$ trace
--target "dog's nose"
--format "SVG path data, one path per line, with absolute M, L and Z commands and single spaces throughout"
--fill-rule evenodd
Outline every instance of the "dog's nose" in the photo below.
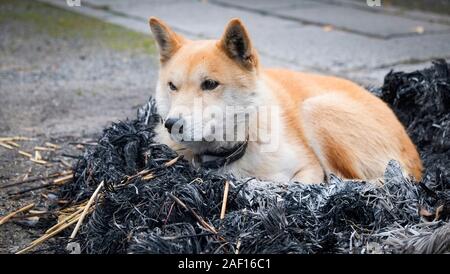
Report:
M 180 118 L 169 118 L 165 121 L 164 125 L 169 132 L 170 133 L 171 133 L 173 126 L 178 123 L 180 124 L 178 132 L 181 134 L 183 132 L 183 128 L 182 119 Z

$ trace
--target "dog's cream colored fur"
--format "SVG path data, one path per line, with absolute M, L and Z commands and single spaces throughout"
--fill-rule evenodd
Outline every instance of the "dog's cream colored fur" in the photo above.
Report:
M 278 117 L 279 124 L 258 123 L 258 127 L 270 130 L 273 136 L 280 137 L 276 151 L 263 152 L 264 142 L 259 139 L 249 142 L 246 152 L 243 157 L 227 166 L 227 170 L 238 176 L 254 176 L 263 180 L 282 181 L 294 180 L 305 183 L 321 183 L 330 172 L 349 179 L 372 179 L 381 177 L 389 160 L 394 159 L 401 163 L 405 171 L 417 179 L 421 177 L 422 165 L 415 147 L 402 126 L 388 106 L 379 99 L 358 85 L 343 79 L 290 71 L 281 69 L 263 69 L 259 63 L 258 56 L 252 44 L 246 29 L 238 18 L 229 22 L 221 39 L 213 40 L 191 41 L 174 32 L 159 19 L 151 18 L 150 25 L 160 50 L 161 64 L 156 93 L 157 107 L 163 119 L 170 117 L 177 106 L 184 106 L 192 110 L 194 100 L 200 98 L 203 103 L 203 107 L 213 105 L 223 109 L 228 105 L 256 106 L 276 106 L 281 110 Z M 188 158 L 192 158 L 194 154 L 224 146 L 233 146 L 234 142 L 175 142 L 164 127 L 160 126 L 157 130 L 159 141 L 167 144 Z M 216 89 L 206 92 L 200 89 L 203 79 L 212 79 L 221 83 Z M 177 87 L 177 91 L 171 91 L 168 85 L 170 81 Z M 191 117 L 194 111 L 182 114 Z

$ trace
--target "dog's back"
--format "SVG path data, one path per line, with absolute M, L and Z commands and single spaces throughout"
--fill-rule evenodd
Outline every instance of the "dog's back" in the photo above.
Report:
M 274 94 L 283 106 L 284 118 L 295 136 L 312 149 L 325 171 L 340 175 L 346 178 L 372 179 L 382 176 L 389 160 L 394 159 L 400 161 L 406 172 L 414 176 L 418 181 L 421 177 L 422 165 L 416 149 L 405 130 L 392 111 L 384 102 L 361 87 L 354 83 L 340 78 L 301 73 L 279 69 L 266 69 L 265 73 L 273 88 Z

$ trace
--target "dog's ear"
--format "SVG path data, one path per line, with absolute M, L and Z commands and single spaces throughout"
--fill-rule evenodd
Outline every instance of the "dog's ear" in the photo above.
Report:
M 169 28 L 164 22 L 159 19 L 155 17 L 151 17 L 149 20 L 150 27 L 159 49 L 161 62 L 163 63 L 170 59 L 177 50 L 181 47 L 185 40 L 182 36 L 176 33 Z
M 240 19 L 234 18 L 227 25 L 224 33 L 221 38 L 219 42 L 221 47 L 225 52 L 228 56 L 243 66 L 249 69 L 255 68 L 257 65 L 257 55 L 255 50 L 253 49 L 251 41 L 247 30 L 243 24 Z

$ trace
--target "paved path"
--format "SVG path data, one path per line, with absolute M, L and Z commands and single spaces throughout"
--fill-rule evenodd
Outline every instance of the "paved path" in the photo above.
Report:
M 131 28 L 141 32 L 150 33 L 147 21 L 150 16 L 157 16 L 168 22 L 174 29 L 191 38 L 217 38 L 221 34 L 226 23 L 231 17 L 240 17 L 247 25 L 255 44 L 262 56 L 263 63 L 267 65 L 281 66 L 304 70 L 328 73 L 345 76 L 364 83 L 380 84 L 385 74 L 392 68 L 411 70 L 427 66 L 433 58 L 450 58 L 450 16 L 427 13 L 384 6 L 380 7 L 369 7 L 364 0 L 321 0 L 317 1 L 301 0 L 214 0 L 204 1 L 182 0 L 81 0 L 81 7 L 68 7 L 64 0 L 45 0 L 45 1 Z

